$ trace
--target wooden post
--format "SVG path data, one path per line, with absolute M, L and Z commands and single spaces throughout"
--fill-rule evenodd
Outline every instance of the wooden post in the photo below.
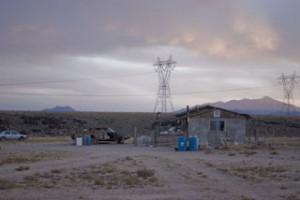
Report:
M 188 104 L 187 107 L 187 114 L 186 129 L 186 133 L 187 147 L 189 150 L 189 118 L 190 112 Z
M 159 132 L 160 126 L 160 114 L 162 113 L 158 112 L 157 111 L 156 118 L 156 124 L 155 122 L 156 126 L 156 127 L 154 135 L 154 147 L 158 146 L 157 145 L 157 136 Z
M 225 133 L 225 144 L 226 150 L 228 148 L 227 141 L 228 135 L 226 130 Z
M 137 127 L 134 127 L 134 143 L 136 147 L 137 145 Z

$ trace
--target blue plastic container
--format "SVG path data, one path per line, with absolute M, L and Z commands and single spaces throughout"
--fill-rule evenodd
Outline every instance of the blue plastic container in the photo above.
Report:
M 193 136 L 189 138 L 189 151 L 198 151 L 198 149 L 199 141 L 197 136 Z
M 178 151 L 186 151 L 187 149 L 187 141 L 185 137 L 178 137 L 177 141 L 178 147 Z
M 91 135 L 85 135 L 84 138 L 84 145 L 89 146 L 87 145 L 91 145 Z

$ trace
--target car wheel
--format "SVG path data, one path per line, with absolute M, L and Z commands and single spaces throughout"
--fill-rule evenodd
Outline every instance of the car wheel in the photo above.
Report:
M 25 138 L 24 137 L 20 137 L 19 140 L 25 140 Z
M 122 139 L 118 141 L 118 144 L 124 144 L 124 139 L 122 137 Z
M 0 139 L 1 141 L 6 140 L 6 137 L 1 137 Z

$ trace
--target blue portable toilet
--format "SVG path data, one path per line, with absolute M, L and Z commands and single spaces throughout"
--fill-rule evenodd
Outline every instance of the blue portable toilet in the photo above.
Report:
M 187 141 L 185 137 L 178 137 L 177 141 L 178 147 L 178 151 L 186 151 L 187 149 Z
M 198 149 L 199 141 L 197 136 L 193 136 L 189 138 L 189 151 L 198 151 Z

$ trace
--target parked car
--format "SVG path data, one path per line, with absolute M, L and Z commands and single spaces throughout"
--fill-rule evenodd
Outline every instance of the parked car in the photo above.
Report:
M 2 131 L 0 134 L 0 140 L 24 140 L 28 138 L 28 136 L 20 133 L 14 130 L 4 130 L 6 131 Z

